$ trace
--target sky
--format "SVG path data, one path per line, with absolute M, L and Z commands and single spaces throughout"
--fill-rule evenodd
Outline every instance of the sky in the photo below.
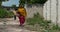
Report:
M 2 2 L 3 7 L 4 6 L 9 6 L 14 5 L 18 6 L 19 4 L 19 0 L 8 0 L 10 1 Z

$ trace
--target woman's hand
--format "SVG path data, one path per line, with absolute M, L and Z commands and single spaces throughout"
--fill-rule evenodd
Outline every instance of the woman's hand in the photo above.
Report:
M 16 16 L 21 16 L 18 14 L 16 14 Z

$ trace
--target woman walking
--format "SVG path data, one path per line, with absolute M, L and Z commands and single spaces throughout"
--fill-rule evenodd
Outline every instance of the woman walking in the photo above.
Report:
M 27 16 L 26 10 L 23 6 L 19 6 L 18 11 L 17 11 L 20 24 L 20 26 L 23 26 L 25 22 L 26 14 Z

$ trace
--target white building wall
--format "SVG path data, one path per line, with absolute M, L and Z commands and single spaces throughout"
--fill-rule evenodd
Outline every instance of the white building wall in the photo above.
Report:
M 51 19 L 53 23 L 56 23 L 56 4 L 57 3 L 56 0 L 51 0 Z M 47 20 L 50 20 L 50 0 L 49 0 L 44 4 L 44 10 L 43 11 L 44 11 L 44 18 L 46 19 L 47 18 Z M 57 22 L 60 23 L 60 0 L 58 0 L 59 3 L 58 4 L 58 21 Z M 46 15 L 46 13 L 48 14 Z M 47 16 L 47 17 L 46 17 Z

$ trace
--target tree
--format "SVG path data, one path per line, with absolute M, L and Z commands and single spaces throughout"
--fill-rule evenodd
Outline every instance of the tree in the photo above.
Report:
M 2 1 L 9 1 L 7 0 L 0 0 L 0 6 L 1 8 Z
M 12 8 L 16 8 L 16 5 L 12 5 Z
M 26 1 L 28 4 L 37 4 L 35 3 L 39 4 L 43 4 L 48 0 L 20 0 L 19 3 L 21 4 L 25 4 Z
M 19 3 L 19 5 L 24 5 L 25 4 L 25 0 L 20 0 Z

